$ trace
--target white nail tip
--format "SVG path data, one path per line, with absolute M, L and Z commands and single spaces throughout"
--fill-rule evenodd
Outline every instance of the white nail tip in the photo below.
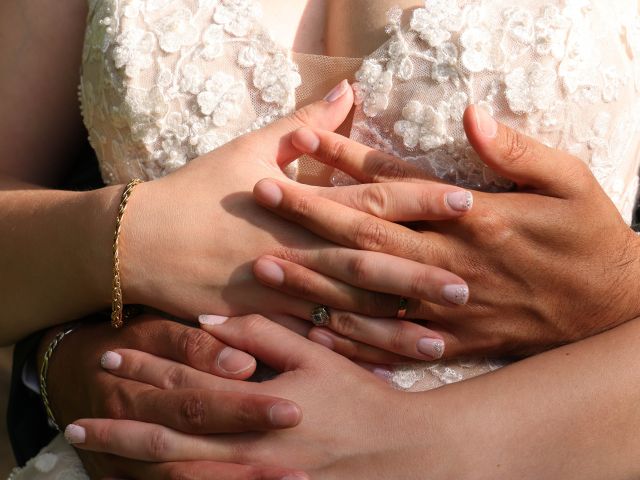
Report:
M 102 368 L 109 370 L 114 370 L 118 369 L 121 365 L 122 361 L 122 356 L 116 353 L 111 351 L 106 351 L 102 356 L 100 362 Z
M 64 436 L 68 443 L 73 444 L 80 444 L 85 442 L 86 438 L 86 429 L 78 425 L 73 424 L 69 424 L 65 429 Z
M 199 323 L 205 325 L 214 326 L 221 325 L 227 321 L 229 317 L 216 315 L 199 315 Z

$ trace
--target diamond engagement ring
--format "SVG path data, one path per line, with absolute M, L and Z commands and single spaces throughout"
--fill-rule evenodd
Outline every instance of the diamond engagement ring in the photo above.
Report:
M 324 327 L 328 325 L 330 321 L 330 312 L 328 307 L 323 305 L 319 305 L 312 310 L 311 315 L 311 319 L 314 325 L 318 327 Z

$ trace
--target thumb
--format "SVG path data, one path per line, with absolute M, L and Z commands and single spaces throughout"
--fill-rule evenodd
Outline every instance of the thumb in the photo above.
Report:
M 257 137 L 260 144 L 260 153 L 270 161 L 274 159 L 280 167 L 284 167 L 300 156 L 300 152 L 292 146 L 291 135 L 301 127 L 307 126 L 332 131 L 338 128 L 344 121 L 352 108 L 354 99 L 353 91 L 346 79 L 337 85 L 322 99 L 299 109 L 287 116 L 274 122 L 266 127 L 251 134 Z
M 469 141 L 484 163 L 501 176 L 513 181 L 522 189 L 532 189 L 548 195 L 565 197 L 570 194 L 575 188 L 572 178 L 587 169 L 586 165 L 578 159 L 568 154 L 548 147 L 496 121 L 483 107 L 471 106 L 465 112 L 463 123 Z

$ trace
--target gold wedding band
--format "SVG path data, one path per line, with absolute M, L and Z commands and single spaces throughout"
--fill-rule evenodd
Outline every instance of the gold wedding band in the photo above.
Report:
M 312 310 L 311 315 L 311 319 L 313 324 L 318 327 L 324 327 L 330 324 L 330 312 L 328 307 L 323 305 L 319 305 Z
M 400 297 L 399 306 L 396 316 L 396 318 L 400 319 L 405 318 L 405 317 L 407 313 L 408 303 L 408 299 L 405 297 Z

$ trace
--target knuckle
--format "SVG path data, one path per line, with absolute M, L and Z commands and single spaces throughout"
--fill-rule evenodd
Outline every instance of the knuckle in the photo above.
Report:
M 420 271 L 413 273 L 410 279 L 409 284 L 410 297 L 415 298 L 423 298 L 426 288 L 425 288 L 429 283 L 431 279 L 428 274 L 423 271 Z
M 241 425 L 251 426 L 255 426 L 256 421 L 259 415 L 259 410 L 255 403 L 249 399 L 244 398 L 235 402 L 234 412 L 234 416 L 237 422 Z
M 290 280 L 291 281 L 290 288 L 296 292 L 296 294 L 305 299 L 312 299 L 316 297 L 318 293 L 318 287 L 314 281 L 314 275 L 303 269 L 299 269 Z
M 185 425 L 192 431 L 200 431 L 206 423 L 206 412 L 205 403 L 202 397 L 198 394 L 192 394 L 183 401 L 180 410 L 180 415 Z
M 404 181 L 407 177 L 407 171 L 400 161 L 384 156 L 376 156 L 376 161 L 372 163 L 371 170 L 371 176 L 374 182 L 380 182 L 392 180 L 395 181 Z
M 163 478 L 167 478 L 169 480 L 195 480 L 201 477 L 201 473 L 198 468 L 191 465 L 187 463 L 168 463 L 162 466 L 166 469 Z
M 326 149 L 326 160 L 329 165 L 334 167 L 339 168 L 343 161 L 348 155 L 348 147 L 346 142 L 341 140 L 336 140 Z
M 437 199 L 434 195 L 434 192 L 430 189 L 425 189 L 416 197 L 416 202 L 420 212 L 432 212 L 437 204 L 438 203 Z
M 94 441 L 96 442 L 96 446 L 102 450 L 108 450 L 111 445 L 112 432 L 110 426 L 111 422 L 107 422 L 107 423 L 99 427 L 95 428 L 94 433 Z
M 169 368 L 163 377 L 163 389 L 167 390 L 171 390 L 183 387 L 186 385 L 187 376 L 186 371 L 182 366 L 176 365 Z
M 288 117 L 287 117 L 292 124 L 294 128 L 297 128 L 311 124 L 312 116 L 308 107 L 304 107 L 295 111 Z
M 332 330 L 344 336 L 349 337 L 353 337 L 358 330 L 358 325 L 359 323 L 357 317 L 351 313 L 346 312 L 342 312 L 337 314 L 332 315 L 332 319 L 331 326 Z
M 119 385 L 105 394 L 104 412 L 106 413 L 107 418 L 116 419 L 116 420 L 128 418 L 127 412 L 128 410 L 126 406 L 128 397 L 126 393 L 126 389 L 122 389 Z M 96 412 L 99 418 L 101 412 Z
M 386 349 L 392 352 L 401 352 L 406 348 L 406 344 L 405 329 L 400 325 L 396 325 L 398 326 L 394 326 L 387 339 L 387 345 Z
M 515 163 L 525 157 L 529 152 L 530 147 L 526 138 L 520 133 L 509 128 L 505 129 L 504 147 L 505 149 L 505 158 L 508 162 Z
M 390 205 L 390 198 L 386 189 L 381 185 L 372 185 L 361 191 L 359 202 L 361 209 L 377 217 L 382 218 L 386 216 Z
M 357 286 L 363 285 L 367 280 L 369 276 L 369 272 L 368 263 L 366 259 L 362 254 L 359 253 L 346 260 L 345 267 L 351 282 Z
M 378 251 L 382 249 L 388 244 L 389 238 L 389 234 L 388 230 L 378 219 L 368 218 L 356 223 L 353 238 L 355 243 L 360 249 L 372 251 Z
M 168 441 L 167 436 L 164 430 L 160 429 L 153 429 L 149 436 L 148 441 L 146 444 L 146 453 L 150 459 L 155 460 L 162 460 L 168 449 Z
M 292 201 L 291 208 L 292 212 L 297 219 L 305 219 L 310 217 L 313 211 L 313 201 L 309 196 L 305 195 L 301 195 L 296 198 Z
M 198 361 L 202 358 L 206 358 L 210 357 L 213 345 L 215 343 L 212 337 L 203 331 L 193 328 L 186 328 L 180 335 L 178 342 L 180 346 L 187 364 L 196 367 L 202 362 Z

